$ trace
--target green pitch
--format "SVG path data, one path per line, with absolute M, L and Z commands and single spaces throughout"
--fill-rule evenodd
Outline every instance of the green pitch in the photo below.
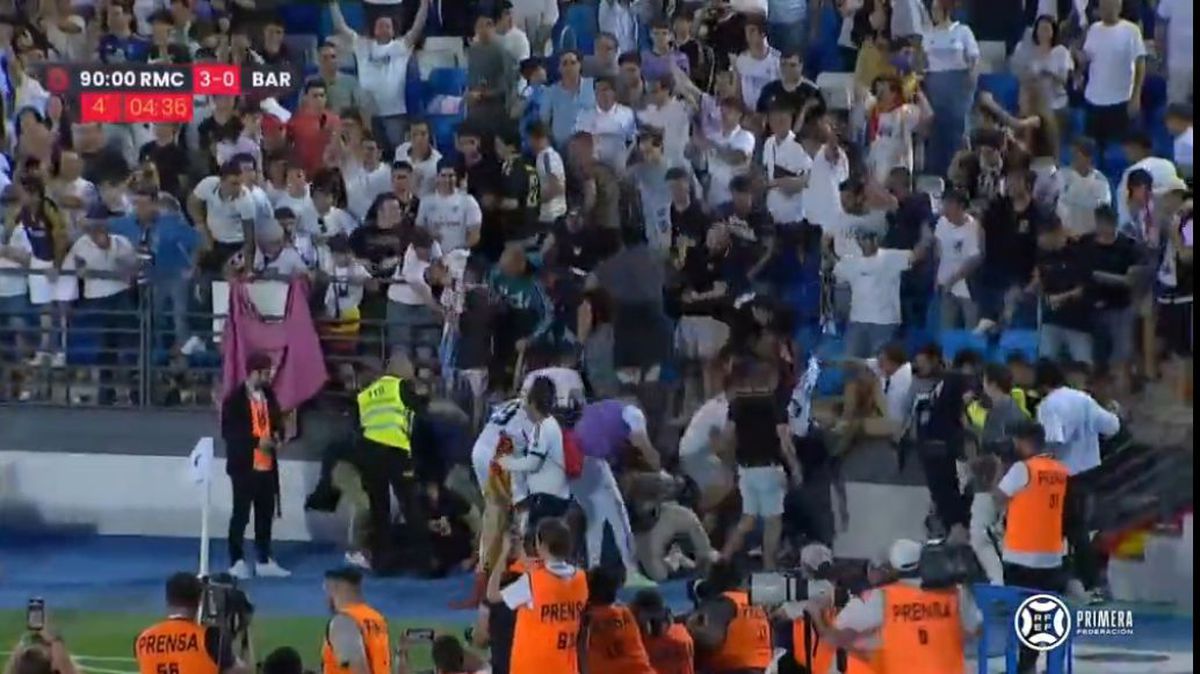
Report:
M 63 637 L 71 653 L 84 670 L 96 674 L 131 674 L 138 671 L 133 657 L 132 643 L 141 631 L 158 620 L 162 616 L 85 611 L 57 611 L 51 617 L 55 628 Z M 320 671 L 319 654 L 325 627 L 324 619 L 310 617 L 292 618 L 280 616 L 259 616 L 251 627 L 255 659 L 260 660 L 276 648 L 290 646 L 299 652 L 307 669 Z M 25 612 L 0 611 L 0 649 L 4 650 L 4 658 L 25 632 Z M 390 625 L 394 644 L 407 627 L 432 627 L 442 632 L 460 635 L 466 625 L 422 624 L 409 621 Z M 410 663 L 414 669 L 431 668 L 428 646 L 417 645 L 410 648 Z

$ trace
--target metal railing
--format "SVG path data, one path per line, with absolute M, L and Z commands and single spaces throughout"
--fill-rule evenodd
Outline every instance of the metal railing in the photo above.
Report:
M 222 388 L 221 335 L 214 329 L 226 315 L 212 313 L 211 279 L 185 280 L 183 289 L 152 280 L 143 280 L 114 298 L 83 298 L 37 306 L 29 305 L 26 295 L 0 299 L 0 404 L 35 404 L 61 406 L 215 408 Z M 314 321 L 331 381 L 323 394 L 331 398 L 345 397 L 381 368 L 389 353 L 387 324 L 382 306 L 373 312 L 369 295 L 363 307 L 367 316 L 355 321 L 324 320 L 314 311 Z M 61 273 L 60 277 L 92 278 L 127 278 L 95 271 L 84 274 Z M 0 270 L 1 275 L 25 274 L 19 270 Z M 171 304 L 177 300 L 187 304 L 179 311 Z M 178 334 L 177 323 L 182 323 L 184 334 Z

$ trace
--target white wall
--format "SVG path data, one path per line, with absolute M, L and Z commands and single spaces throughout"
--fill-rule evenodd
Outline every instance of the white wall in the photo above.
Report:
M 49 526 L 84 526 L 104 535 L 138 535 L 184 537 L 198 537 L 200 532 L 202 492 L 187 476 L 187 458 L 106 454 L 68 454 L 0 451 L 0 519 L 11 525 L 16 517 L 36 527 L 39 521 Z M 273 536 L 277 541 L 344 540 L 347 519 L 345 515 L 307 514 L 303 508 L 304 499 L 318 479 L 319 463 L 284 460 L 280 462 L 283 517 L 275 522 Z M 214 460 L 210 521 L 213 538 L 225 538 L 230 511 L 231 490 L 222 459 Z

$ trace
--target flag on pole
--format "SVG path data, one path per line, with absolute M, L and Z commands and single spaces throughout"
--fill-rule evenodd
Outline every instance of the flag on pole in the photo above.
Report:
M 202 485 L 210 482 L 212 465 L 214 457 L 214 442 L 212 437 L 201 437 L 189 455 L 188 464 L 188 475 L 191 482 L 198 485 Z

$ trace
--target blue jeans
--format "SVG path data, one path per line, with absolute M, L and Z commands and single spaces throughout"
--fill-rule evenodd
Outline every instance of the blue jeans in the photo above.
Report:
M 1072 361 L 1081 362 L 1089 365 L 1093 364 L 1093 350 L 1092 335 L 1087 332 L 1050 324 L 1041 325 L 1039 345 L 1039 356 L 1053 360 L 1059 360 L 1064 351 Z
M 945 176 L 956 152 L 962 147 L 968 116 L 974 101 L 976 83 L 968 70 L 927 73 L 925 77 L 925 91 L 934 113 L 934 117 L 930 129 L 923 174 Z
M 159 327 L 169 311 L 172 329 L 170 333 L 171 341 L 167 341 L 167 346 L 182 346 L 191 337 L 188 313 L 192 279 L 183 277 L 181 272 L 176 276 L 152 279 L 152 306 L 154 321 L 154 343 L 158 344 L 165 331 L 159 333 Z

